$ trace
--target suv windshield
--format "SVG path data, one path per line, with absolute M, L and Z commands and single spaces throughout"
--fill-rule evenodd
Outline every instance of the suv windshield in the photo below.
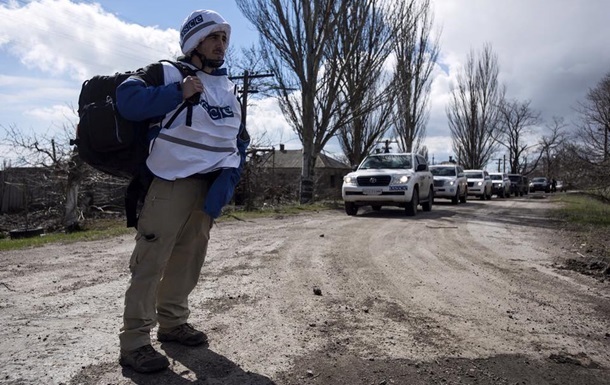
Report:
M 456 176 L 455 168 L 451 167 L 433 167 L 429 169 L 434 176 Z
M 491 179 L 494 180 L 503 180 L 503 177 L 500 175 L 490 175 Z
M 534 183 L 544 183 L 546 182 L 546 178 L 533 178 L 532 181 Z
M 468 178 L 477 179 L 484 179 L 484 177 L 482 173 L 478 172 L 465 172 L 465 176 Z
M 514 182 L 519 182 L 521 177 L 517 175 L 509 175 L 509 179 Z
M 408 169 L 412 168 L 410 156 L 400 155 L 379 155 L 375 156 L 368 156 L 359 168 L 360 169 Z

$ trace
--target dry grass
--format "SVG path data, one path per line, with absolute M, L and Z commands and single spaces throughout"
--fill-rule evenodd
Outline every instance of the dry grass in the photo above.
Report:
M 560 203 L 560 208 L 553 212 L 553 216 L 560 220 L 557 228 L 562 237 L 558 237 L 572 255 L 563 262 L 563 267 L 596 277 L 602 280 L 610 280 L 610 205 L 600 200 L 590 196 L 578 194 L 555 194 L 552 199 Z

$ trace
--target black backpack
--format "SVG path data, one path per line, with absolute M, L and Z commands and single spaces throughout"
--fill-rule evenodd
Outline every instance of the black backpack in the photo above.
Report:
M 136 122 L 125 119 L 118 113 L 116 105 L 116 89 L 124 80 L 133 75 L 147 73 L 147 83 L 152 86 L 162 85 L 163 79 L 161 62 L 153 64 L 145 69 L 114 74 L 109 76 L 97 75 L 84 82 L 79 97 L 78 108 L 79 120 L 76 133 L 76 139 L 70 141 L 70 145 L 76 145 L 80 157 L 83 161 L 101 172 L 130 180 L 127 190 L 125 204 L 128 227 L 135 227 L 137 223 L 137 202 L 143 200 L 152 178 L 145 165 L 150 137 L 149 128 L 151 121 Z M 179 69 L 183 77 L 197 75 L 194 70 L 182 63 L 167 61 Z M 182 109 L 178 109 L 171 120 L 173 120 Z

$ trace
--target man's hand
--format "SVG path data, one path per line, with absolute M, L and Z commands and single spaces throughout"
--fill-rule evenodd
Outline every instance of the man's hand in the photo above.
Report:
M 196 76 L 186 76 L 182 81 L 181 85 L 183 97 L 183 100 L 187 100 L 193 96 L 202 92 L 203 90 L 203 86 L 200 79 Z

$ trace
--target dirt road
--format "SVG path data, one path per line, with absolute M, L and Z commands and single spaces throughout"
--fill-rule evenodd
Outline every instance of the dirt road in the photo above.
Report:
M 554 263 L 573 251 L 552 229 L 545 213 L 551 203 L 543 199 L 508 198 L 455 206 L 439 202 L 430 213 L 419 212 L 416 218 L 405 217 L 400 210 L 388 208 L 376 213 L 362 210 L 356 218 L 338 211 L 246 221 L 223 222 L 216 226 L 201 280 L 191 299 L 191 322 L 209 332 L 210 347 L 185 349 L 170 343 L 156 344 L 171 360 L 171 369 L 156 375 L 141 375 L 120 367 L 117 362 L 123 295 L 128 279 L 127 263 L 133 244 L 133 237 L 0 253 L 0 384 L 224 384 L 332 385 L 431 384 L 610 384 L 610 285 L 559 267 Z

